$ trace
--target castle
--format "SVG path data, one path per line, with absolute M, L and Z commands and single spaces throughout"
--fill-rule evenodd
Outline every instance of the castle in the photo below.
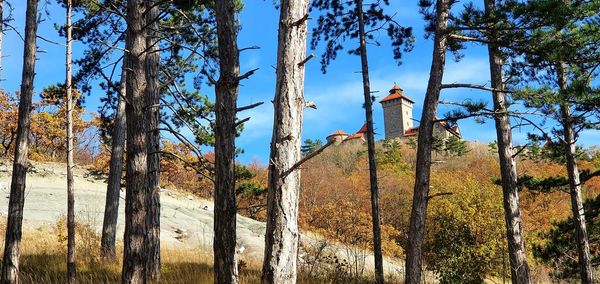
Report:
M 413 126 L 413 109 L 414 101 L 407 97 L 399 86 L 394 85 L 390 90 L 388 95 L 380 101 L 383 108 L 384 116 L 385 139 L 406 139 L 417 136 L 420 128 Z M 365 133 L 367 132 L 365 123 L 357 132 L 351 135 L 342 130 L 338 130 L 327 136 L 328 143 L 339 144 L 349 142 L 362 142 L 366 140 Z M 451 126 L 443 121 L 437 121 L 434 125 L 434 129 L 433 133 L 435 137 L 445 140 L 453 136 L 462 139 L 458 125 Z

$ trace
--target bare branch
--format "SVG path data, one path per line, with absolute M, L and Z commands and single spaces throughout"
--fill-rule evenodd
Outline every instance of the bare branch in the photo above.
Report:
M 317 56 L 314 55 L 316 54 L 311 53 L 309 56 L 299 63 L 298 62 L 298 67 L 302 67 L 304 65 L 311 59 Z
M 36 37 L 42 40 L 52 44 L 58 45 L 64 47 L 65 47 L 68 45 L 61 43 L 51 40 L 39 35 L 36 36 Z
M 247 106 L 237 108 L 237 112 L 239 112 L 251 109 L 259 106 L 265 103 L 263 102 L 257 102 L 259 103 L 255 103 Z
M 453 34 L 449 34 L 449 37 L 456 40 L 465 41 L 477 42 L 481 43 L 490 44 L 491 42 L 487 40 L 478 38 L 461 35 Z
M 214 183 L 215 181 L 213 177 L 207 174 L 206 173 L 206 167 L 204 167 L 204 170 L 200 169 L 194 164 L 188 161 L 182 157 L 174 153 L 166 151 L 158 151 L 154 153 L 157 153 L 164 155 L 167 155 L 175 158 L 179 160 L 184 163 L 185 166 L 193 169 L 197 174 L 201 175 L 209 180 Z M 150 153 L 148 154 L 154 154 Z
M 249 50 L 260 49 L 260 46 L 255 45 L 253 46 L 247 47 L 239 49 L 238 53 L 241 53 L 242 51 Z
M 246 117 L 248 118 L 245 118 L 237 122 L 236 123 L 235 125 L 236 127 L 250 120 L 250 117 Z
M 297 169 L 303 164 L 309 160 L 316 156 L 322 152 L 328 147 L 332 145 L 334 143 L 329 142 L 328 143 L 322 146 L 322 147 L 307 155 L 303 158 L 297 162 L 291 167 L 287 170 L 282 173 L 281 178 L 283 179 L 289 175 L 291 173 Z
M 519 150 L 512 155 L 512 158 L 515 158 L 527 148 L 530 144 L 528 142 L 528 144 L 521 146 Z
M 456 83 L 454 84 L 443 84 L 439 87 L 442 89 L 455 88 L 467 88 L 484 90 L 494 92 L 514 93 L 516 91 L 510 90 L 497 89 L 489 87 L 488 87 L 484 85 L 468 84 L 460 84 Z
M 240 81 L 248 78 L 256 72 L 259 68 L 254 68 L 256 69 L 253 69 L 249 71 L 238 77 L 237 78 L 238 81 Z
M 309 14 L 308 13 L 303 16 L 303 17 L 296 21 L 290 24 L 292 26 L 299 26 L 306 22 L 309 18 Z

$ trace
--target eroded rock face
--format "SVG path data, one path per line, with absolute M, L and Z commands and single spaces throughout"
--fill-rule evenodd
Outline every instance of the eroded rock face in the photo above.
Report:
M 213 223 L 213 204 L 211 200 L 207 200 L 194 196 L 168 189 L 161 189 L 161 245 L 169 249 L 181 249 L 188 250 L 206 246 L 210 247 L 214 238 Z M 30 230 L 52 227 L 66 211 L 66 177 L 61 173 L 65 171 L 62 164 L 36 164 L 37 172 L 28 175 L 26 192 L 27 196 L 24 209 L 24 230 Z M 96 179 L 94 175 L 90 175 L 83 169 L 76 169 L 75 184 L 76 211 L 78 221 L 92 225 L 100 234 L 104 209 L 104 203 L 106 192 L 106 182 L 102 179 Z M 262 262 L 264 251 L 266 224 L 249 218 L 237 215 L 237 252 L 241 260 L 248 262 Z M 326 262 L 325 258 L 315 257 L 307 248 L 323 240 L 318 235 L 303 232 L 300 238 L 302 243 L 300 250 L 300 265 L 315 261 Z M 342 259 L 348 258 L 342 252 L 346 251 L 346 247 L 336 243 L 327 243 L 327 250 L 329 255 L 335 254 Z M 119 217 L 117 225 L 117 233 L 118 243 L 122 241 L 124 225 L 124 206 L 120 206 Z M 0 173 L 0 190 L 7 192 L 10 184 L 10 174 Z M 400 269 L 402 263 L 386 262 L 386 273 L 394 273 Z M 364 251 L 365 261 L 365 272 L 372 270 L 372 255 Z M 1 198 L 0 203 L 0 209 L 7 208 L 8 198 Z M 125 199 L 125 192 L 121 191 L 120 198 Z M 3 210 L 0 215 L 6 214 Z

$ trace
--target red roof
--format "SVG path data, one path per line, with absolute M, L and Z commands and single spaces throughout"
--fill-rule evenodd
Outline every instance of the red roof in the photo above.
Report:
M 348 135 L 345 131 L 341 130 L 338 130 L 336 131 L 326 137 L 335 136 L 339 136 L 346 135 L 346 136 Z
M 367 132 L 367 127 L 366 122 L 360 129 L 357 133 L 358 135 L 358 133 L 362 134 Z
M 420 127 L 412 127 L 405 131 L 404 136 L 405 137 L 414 136 L 418 134 L 419 128 Z
M 356 139 L 358 139 L 363 138 L 363 134 L 361 133 L 357 133 L 349 136 L 345 139 L 343 140 L 346 141 Z
M 405 95 L 404 95 L 403 91 L 399 86 L 395 85 L 389 91 L 390 94 L 380 101 L 380 103 L 402 98 L 412 103 L 414 103 L 414 101 L 409 98 Z

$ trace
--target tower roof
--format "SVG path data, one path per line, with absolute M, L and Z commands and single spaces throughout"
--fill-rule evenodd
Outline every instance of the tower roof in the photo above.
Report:
M 363 138 L 363 134 L 361 133 L 358 133 L 351 135 L 347 137 L 344 141 L 348 141 L 356 139 L 360 139 Z
M 327 136 L 327 137 L 334 136 L 348 136 L 348 135 L 345 131 L 341 130 L 338 130 L 334 132 Z
M 357 133 L 358 134 L 362 134 L 367 132 L 367 125 L 366 123 L 364 124 L 363 125 Z
M 403 89 L 398 86 L 399 85 L 395 85 L 390 89 L 389 93 L 390 94 L 383 99 L 379 102 L 381 103 L 389 101 L 396 99 L 404 99 L 412 103 L 414 103 L 414 101 L 409 98 L 403 93 Z

